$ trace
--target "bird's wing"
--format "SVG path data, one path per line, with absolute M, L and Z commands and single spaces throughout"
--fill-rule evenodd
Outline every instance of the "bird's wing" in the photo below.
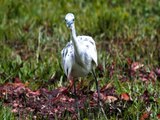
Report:
M 83 48 L 84 46 L 84 50 L 89 54 L 87 55 L 90 55 L 93 61 L 94 61 L 97 67 L 98 62 L 97 64 L 97 53 L 96 46 L 95 42 L 92 37 L 88 36 L 78 36 L 78 39 L 80 43 L 81 41 Z
M 62 62 L 61 63 L 65 73 L 68 78 L 71 72 L 74 61 L 74 50 L 72 42 L 67 42 L 69 43 L 65 46 L 66 47 L 62 49 L 64 50 L 61 51 Z

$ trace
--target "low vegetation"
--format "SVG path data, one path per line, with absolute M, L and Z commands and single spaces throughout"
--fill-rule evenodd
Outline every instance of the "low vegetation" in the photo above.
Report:
M 110 1 L 102 0 L 97 0 L 93 2 L 89 1 L 77 0 L 60 1 L 40 0 L 35 1 L 27 0 L 23 1 L 13 0 L 0 0 L 0 45 L 1 49 L 0 58 L 0 118 L 5 120 L 20 119 L 48 119 L 52 118 L 57 119 L 76 119 L 77 115 L 75 111 L 73 91 L 61 67 L 60 63 L 61 59 L 60 52 L 65 45 L 70 39 L 70 33 L 65 24 L 64 17 L 68 12 L 74 13 L 76 18 L 75 25 L 76 23 L 77 34 L 81 35 L 83 34 L 92 36 L 96 42 L 98 54 L 98 66 L 96 72 L 101 90 L 102 102 L 103 108 L 108 119 L 139 119 L 143 120 L 148 119 L 160 119 L 160 62 L 160 0 L 114 0 Z M 99 112 L 96 103 L 97 96 L 93 76 L 89 75 L 76 82 L 79 95 L 79 106 L 81 118 L 85 120 L 92 119 L 105 119 L 103 113 Z

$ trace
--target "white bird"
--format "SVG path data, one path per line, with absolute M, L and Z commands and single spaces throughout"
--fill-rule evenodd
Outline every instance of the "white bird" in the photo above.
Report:
M 62 60 L 62 66 L 64 71 L 66 75 L 69 80 L 72 80 L 73 78 L 82 77 L 86 76 L 91 70 L 95 78 L 97 91 L 98 93 L 98 102 L 99 100 L 99 93 L 98 82 L 94 73 L 94 69 L 93 71 L 94 66 L 97 66 L 97 53 L 96 46 L 95 42 L 92 37 L 88 36 L 77 36 L 76 33 L 74 22 L 75 18 L 73 14 L 72 13 L 68 13 L 65 17 L 65 21 L 67 26 L 71 31 L 71 35 L 72 37 L 71 41 L 67 43 L 67 44 L 63 49 L 61 52 Z M 73 81 L 75 94 L 76 95 L 75 81 Z

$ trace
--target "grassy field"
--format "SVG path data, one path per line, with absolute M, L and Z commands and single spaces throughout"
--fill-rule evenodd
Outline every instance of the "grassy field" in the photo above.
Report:
M 117 96 L 123 93 L 128 93 L 133 103 L 121 114 L 107 114 L 107 117 L 112 120 L 120 118 L 133 120 L 136 119 L 140 119 L 145 112 L 149 113 L 149 119 L 158 119 L 157 117 L 160 113 L 160 77 L 158 71 L 160 68 L 160 0 L 110 0 L 95 0 L 94 2 L 89 0 L 84 1 L 82 0 L 70 0 L 66 1 L 54 0 L 34 0 L 36 1 L 28 0 L 0 0 L 0 46 L 1 50 L 0 55 L 0 83 L 1 85 L 7 82 L 11 82 L 17 76 L 23 83 L 28 84 L 29 89 L 36 90 L 42 88 L 52 90 L 62 86 L 66 86 L 70 83 L 66 78 L 60 65 L 61 58 L 60 53 L 62 49 L 70 39 L 70 33 L 65 24 L 64 17 L 68 12 L 74 13 L 76 18 L 75 22 L 78 35 L 89 35 L 93 37 L 97 44 L 98 58 L 98 62 L 103 72 L 97 71 L 98 80 L 100 80 L 100 87 L 111 82 L 115 88 Z M 136 75 L 132 76 L 128 73 L 130 61 L 132 63 L 137 62 L 144 65 L 143 69 L 145 69 L 146 74 L 150 74 L 152 72 L 157 70 L 154 74 L 154 84 L 149 78 L 145 81 L 140 77 Z M 0 118 L 4 120 L 18 119 L 11 111 L 11 108 L 3 105 L 3 99 L 0 99 Z M 148 94 L 149 103 L 146 104 L 140 97 L 144 94 L 146 90 Z M 85 80 L 92 81 L 92 76 L 85 78 Z M 84 120 L 89 120 L 88 116 L 84 116 Z M 120 78 L 126 80 L 125 82 L 121 82 Z M 95 90 L 95 84 L 90 88 Z M 105 118 L 102 116 L 97 116 L 101 119 Z M 51 82 L 52 78 L 57 79 Z M 113 72 L 111 74 L 111 67 Z

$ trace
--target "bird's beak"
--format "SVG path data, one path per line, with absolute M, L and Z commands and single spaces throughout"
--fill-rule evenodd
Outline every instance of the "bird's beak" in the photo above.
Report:
M 73 23 L 74 22 L 68 22 L 66 23 L 67 27 L 69 27 L 70 28 Z

